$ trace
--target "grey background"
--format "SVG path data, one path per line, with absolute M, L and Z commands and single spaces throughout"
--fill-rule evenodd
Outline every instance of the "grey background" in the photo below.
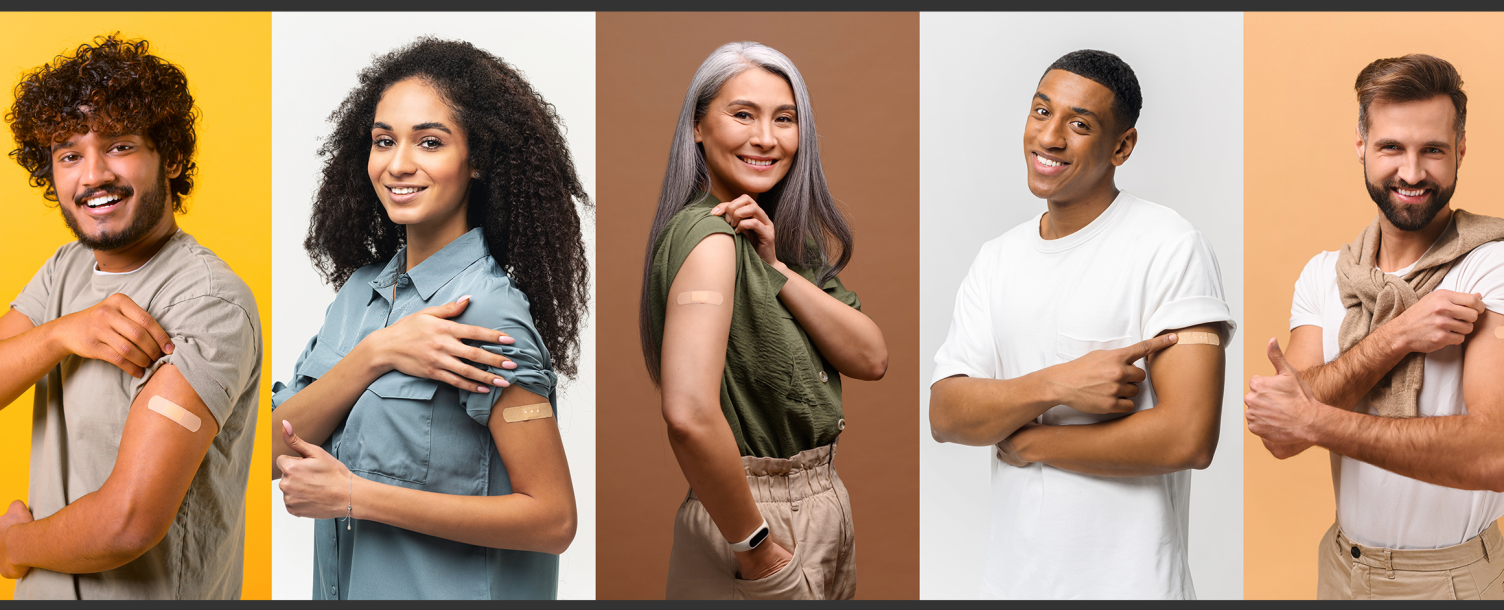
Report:
M 990 450 L 933 442 L 928 422 L 929 387 L 935 354 L 948 332 L 957 288 L 982 244 L 1043 211 L 1045 204 L 1026 189 L 1022 133 L 1033 92 L 1046 67 L 1067 52 L 1090 47 L 1115 53 L 1134 68 L 1144 96 L 1137 148 L 1115 176 L 1119 188 L 1179 212 L 1212 242 L 1239 332 L 1226 348 L 1227 368 L 1220 440 L 1212 466 L 1192 474 L 1189 560 L 1199 599 L 1241 599 L 1243 558 L 1242 423 L 1242 156 L 1242 14 L 1132 14 L 1086 13 L 921 14 L 921 551 L 921 598 L 977 598 L 988 522 Z M 1112 565 L 1093 565 L 1091 549 L 1082 549 L 1082 570 L 1112 570 Z
M 302 247 L 321 163 L 315 151 L 332 126 L 325 120 L 357 83 L 357 75 L 372 59 L 424 35 L 468 41 L 512 63 L 564 119 L 571 152 L 584 187 L 595 200 L 595 19 L 593 13 L 274 13 L 273 18 L 273 336 L 271 369 L 264 373 L 276 380 L 287 380 L 304 345 L 320 328 L 323 313 L 336 292 L 321 282 Z M 562 556 L 558 599 L 593 599 L 595 595 L 595 364 L 594 297 L 595 223 L 587 216 L 582 227 L 593 276 L 589 317 L 582 326 L 579 379 L 562 381 L 559 396 L 559 424 L 576 497 L 578 524 L 575 540 Z M 272 598 L 307 599 L 312 594 L 313 520 L 290 517 L 273 482 L 272 533 Z

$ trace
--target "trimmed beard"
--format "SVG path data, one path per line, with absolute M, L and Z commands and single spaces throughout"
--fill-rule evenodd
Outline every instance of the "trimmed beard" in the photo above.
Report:
M 83 233 L 67 204 L 62 204 L 64 221 L 80 243 L 94 251 L 112 251 L 131 245 L 146 236 L 161 220 L 167 209 L 167 195 L 162 183 L 165 166 L 160 168 L 156 179 L 152 181 L 150 186 L 140 191 L 136 213 L 129 226 L 118 233 L 112 234 L 105 232 L 95 238 Z M 117 194 L 130 188 L 116 190 Z M 125 196 L 138 193 L 133 191 Z
M 1456 179 L 1448 188 L 1442 188 L 1429 180 L 1417 185 L 1410 185 L 1398 179 L 1391 180 L 1381 185 L 1373 183 L 1368 177 L 1365 158 L 1364 171 L 1365 186 L 1371 198 L 1378 206 L 1389 222 L 1398 229 L 1405 231 L 1418 231 L 1429 225 L 1443 207 L 1449 204 L 1457 186 Z M 1390 188 L 1413 188 L 1411 187 L 1432 188 L 1429 201 L 1420 207 L 1395 203 Z

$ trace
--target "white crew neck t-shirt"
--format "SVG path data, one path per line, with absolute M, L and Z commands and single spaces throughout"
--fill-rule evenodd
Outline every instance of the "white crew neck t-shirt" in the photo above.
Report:
M 1341 457 L 1336 496 L 1338 523 L 1349 538 L 1365 546 L 1394 549 L 1435 549 L 1456 545 L 1476 536 L 1504 514 L 1504 494 L 1487 491 L 1470 491 L 1444 487 L 1409 478 L 1351 458 Z M 1335 271 L 1339 252 L 1321 252 L 1308 262 L 1296 283 L 1289 328 L 1309 325 L 1322 328 L 1324 360 L 1331 363 L 1339 354 L 1338 333 L 1345 315 Z M 1474 249 L 1448 271 L 1436 288 L 1466 293 L 1482 293 L 1486 309 L 1504 314 L 1504 242 L 1491 242 Z M 1466 414 L 1462 392 L 1463 346 L 1455 344 L 1424 355 L 1424 379 L 1418 402 L 1421 417 Z M 1357 412 L 1368 412 L 1368 400 L 1359 401 Z M 1410 270 L 1409 266 L 1393 274 L 1402 275 Z
M 932 382 L 958 375 L 991 379 L 1012 379 L 1078 358 L 1091 351 L 1127 346 L 1165 331 L 1213 322 L 1225 322 L 1229 339 L 1236 326 L 1223 296 L 1221 274 L 1212 248 L 1204 236 L 1174 211 L 1123 193 L 1093 222 L 1069 236 L 1049 241 L 1039 237 L 1040 215 L 984 245 L 959 289 L 950 332 L 936 355 Z M 1143 477 L 1105 477 L 1076 473 L 1037 463 L 1020 469 L 999 461 L 993 454 L 991 517 L 981 591 L 984 597 L 1002 599 L 1052 598 L 1119 599 L 1195 597 L 1187 556 L 1190 472 Z M 1057 405 L 1037 420 L 1046 425 L 1093 424 L 1123 415 L 1092 415 Z M 1156 401 L 1151 378 L 1141 385 L 1136 411 L 1152 408 Z

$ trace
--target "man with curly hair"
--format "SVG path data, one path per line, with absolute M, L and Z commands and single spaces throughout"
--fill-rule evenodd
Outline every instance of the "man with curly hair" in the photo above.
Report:
M 0 407 L 36 386 L 30 466 L 30 507 L 17 499 L 0 518 L 0 575 L 18 579 L 16 598 L 239 598 L 242 578 L 246 484 L 252 451 L 262 354 L 258 311 L 249 287 L 221 260 L 177 227 L 174 216 L 193 187 L 196 109 L 182 70 L 151 54 L 146 40 L 124 40 L 117 35 L 99 38 L 30 72 L 16 87 L 16 101 L 6 116 L 18 147 L 11 153 L 57 206 L 78 240 L 58 248 L 0 318 Z

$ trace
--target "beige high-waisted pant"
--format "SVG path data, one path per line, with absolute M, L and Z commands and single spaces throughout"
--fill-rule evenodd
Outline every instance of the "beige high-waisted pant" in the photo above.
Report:
M 1477 536 L 1455 546 L 1431 550 L 1395 550 L 1363 546 L 1348 539 L 1335 523 L 1322 539 L 1319 557 L 1318 599 L 1467 599 L 1504 600 L 1504 541 L 1501 537 L 1499 526 L 1497 521 Z
M 849 496 L 832 463 L 836 453 L 834 444 L 800 452 L 789 459 L 742 457 L 748 484 L 770 531 L 770 539 L 789 550 L 793 556 L 789 564 L 769 577 L 751 581 L 739 579 L 737 558 L 691 489 L 678 511 L 669 566 L 666 596 L 670 599 L 849 599 L 854 597 L 856 581 L 853 532 Z

